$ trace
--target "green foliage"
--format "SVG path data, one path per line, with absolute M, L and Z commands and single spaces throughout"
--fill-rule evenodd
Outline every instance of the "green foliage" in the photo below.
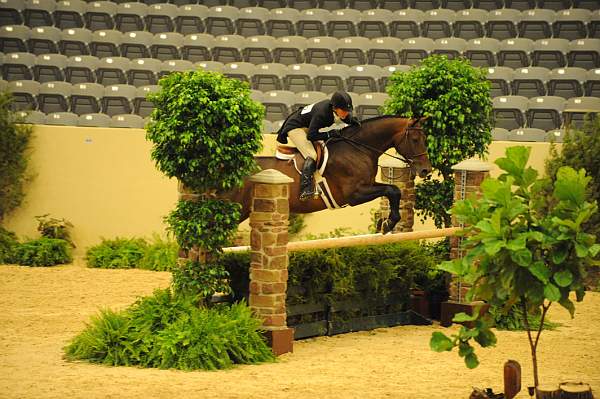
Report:
M 493 326 L 499 330 L 518 331 L 525 331 L 527 327 L 524 322 L 524 313 L 520 304 L 515 304 L 512 308 L 506 311 L 501 308 L 492 307 L 488 310 L 493 320 Z M 540 313 L 535 313 L 533 314 L 528 314 L 528 318 L 529 328 L 535 330 L 539 329 L 541 324 L 543 324 L 543 330 L 554 330 L 561 324 L 549 321 L 546 317 L 542 322 Z
M 137 267 L 144 256 L 148 246 L 147 242 L 144 239 L 138 238 L 129 239 L 116 237 L 118 238 L 112 240 L 102 239 L 101 243 L 88 249 L 85 257 L 88 267 L 97 268 L 120 268 L 124 269 Z
M 416 209 L 421 211 L 424 218 L 433 217 L 437 227 L 450 225 L 447 213 L 453 202 L 452 166 L 475 155 L 484 155 L 491 141 L 492 119 L 492 103 L 489 92 L 490 87 L 485 70 L 472 67 L 467 59 L 448 60 L 446 56 L 432 56 L 423 60 L 420 66 L 414 67 L 408 72 L 396 72 L 390 78 L 387 92 L 390 97 L 384 108 L 384 113 L 412 117 L 429 116 L 423 125 L 428 137 L 428 155 L 433 167 L 441 173 L 443 181 L 432 179 L 416 186 Z
M 289 216 L 289 218 L 288 233 L 293 236 L 301 232 L 306 226 L 304 218 L 304 215 L 291 213 Z
M 15 249 L 18 244 L 17 236 L 14 233 L 7 230 L 0 226 L 0 264 L 13 263 L 14 259 L 14 253 Z
M 63 218 L 61 219 L 53 218 L 49 218 L 49 214 L 43 214 L 45 215 L 35 216 L 35 219 L 38 220 L 38 227 L 37 229 L 40 233 L 42 237 L 51 238 L 61 239 L 66 241 L 70 243 L 73 247 L 75 246 L 72 241 L 70 237 L 69 229 L 73 227 L 71 223 Z
M 224 191 L 241 185 L 244 177 L 248 175 L 255 169 L 254 154 L 260 150 L 262 145 L 261 127 L 264 114 L 264 107 L 251 99 L 248 85 L 235 79 L 229 79 L 218 73 L 197 70 L 180 73 L 173 73 L 159 81 L 160 91 L 148 97 L 156 106 L 151 116 L 151 121 L 147 128 L 147 137 L 153 144 L 152 157 L 156 162 L 157 168 L 169 177 L 176 177 L 188 187 L 199 192 L 211 190 Z
M 232 238 L 239 223 L 240 211 L 241 207 L 238 203 L 216 200 L 205 200 L 196 202 L 188 201 L 179 201 L 176 207 L 165 220 L 169 230 L 173 232 L 179 245 L 183 248 L 190 249 L 197 245 L 207 251 L 217 251 Z
M 172 285 L 174 292 L 178 295 L 192 296 L 197 298 L 200 302 L 204 302 L 208 298 L 217 293 L 229 294 L 231 290 L 228 283 L 229 274 L 221 263 L 215 262 L 216 263 L 207 264 L 195 261 L 187 261 L 182 265 L 173 269 L 173 278 Z
M 588 173 L 591 179 L 587 190 L 589 201 L 595 201 L 600 205 L 600 157 L 597 156 L 600 152 L 600 118 L 586 117 L 582 130 L 573 130 L 567 131 L 560 154 L 553 145 L 552 149 L 551 156 L 547 161 L 546 166 L 546 174 L 554 180 L 558 170 L 562 166 L 569 166 L 575 169 L 579 169 L 584 168 Z M 586 231 L 596 235 L 598 240 L 600 240 L 600 212 L 592 215 L 586 225 Z
M 61 239 L 47 238 L 43 238 L 28 241 L 18 244 L 14 248 L 13 262 L 20 265 L 31 266 L 53 266 L 53 265 L 69 263 L 72 261 L 71 247 L 69 242 Z
M 235 364 L 251 364 L 275 360 L 274 356 L 260 334 L 261 321 L 253 318 L 249 308 L 243 303 L 212 308 L 198 308 L 194 297 L 174 296 L 169 289 L 155 291 L 154 295 L 138 300 L 133 306 L 119 313 L 108 310 L 103 311 L 88 324 L 85 330 L 73 339 L 65 348 L 66 357 L 70 360 L 82 360 L 109 365 L 121 365 L 192 370 L 202 369 L 211 370 L 230 368 Z
M 32 177 L 27 175 L 27 169 L 29 157 L 28 153 L 30 142 L 32 135 L 32 129 L 30 125 L 23 124 L 23 118 L 18 114 L 11 110 L 12 96 L 8 93 L 0 92 L 0 222 L 13 210 L 19 206 L 24 198 L 25 185 Z
M 600 244 L 595 243 L 596 237 L 585 230 L 585 224 L 597 210 L 597 204 L 586 201 L 586 190 L 591 178 L 586 176 L 584 169 L 577 171 L 569 167 L 559 167 L 550 196 L 545 196 L 544 187 L 548 182 L 538 178 L 538 172 L 527 165 L 531 148 L 511 147 L 506 150 L 506 157 L 497 159 L 496 164 L 505 172 L 497 178 L 488 178 L 481 184 L 482 196 L 457 202 L 452 211 L 459 221 L 466 224 L 463 243 L 466 254 L 462 259 L 444 262 L 439 267 L 473 284 L 467 295 L 467 300 L 478 299 L 485 301 L 506 315 L 515 304 L 523 306 L 524 320 L 533 354 L 535 385 L 538 384 L 535 356 L 537 341 L 532 339 L 527 315 L 541 314 L 541 323 L 551 303 L 557 302 L 573 315 L 576 308 L 568 296 L 575 291 L 577 301 L 581 301 L 585 293 L 582 282 L 585 275 L 585 268 L 600 251 Z M 490 316 L 480 317 L 476 316 L 469 320 L 474 321 L 474 328 L 463 327 L 458 335 L 448 338 L 453 346 L 459 346 L 459 352 L 469 367 L 477 365 L 470 339 L 485 347 L 496 342 L 490 327 L 493 323 Z M 430 345 L 436 350 L 447 350 L 448 342 L 436 335 Z M 455 320 L 462 320 L 468 316 L 459 314 Z
M 452 225 L 450 214 L 448 212 L 452 206 L 454 197 L 454 181 L 451 177 L 445 180 L 436 180 L 429 176 L 425 179 L 416 185 L 415 194 L 415 209 L 418 210 L 422 217 L 420 222 L 424 222 L 428 218 L 433 218 L 436 228 L 448 227 Z
M 171 271 L 176 267 L 178 256 L 178 245 L 173 241 L 166 239 L 166 240 L 155 234 L 152 241 L 145 249 L 143 256 L 137 265 L 138 268 L 142 269 L 158 271 Z

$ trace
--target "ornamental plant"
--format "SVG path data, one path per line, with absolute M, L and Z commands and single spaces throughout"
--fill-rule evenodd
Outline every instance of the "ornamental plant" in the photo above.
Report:
M 432 217 L 437 227 L 448 226 L 452 223 L 447 211 L 452 207 L 454 186 L 452 166 L 475 155 L 484 156 L 487 152 L 487 147 L 491 143 L 492 117 L 492 104 L 489 92 L 490 87 L 484 70 L 471 66 L 468 60 L 460 59 L 448 60 L 447 56 L 432 56 L 423 60 L 419 67 L 414 66 L 409 72 L 396 72 L 390 77 L 387 92 L 390 98 L 384 105 L 384 113 L 409 117 L 430 117 L 423 122 L 423 126 L 428 136 L 428 155 L 432 165 L 439 173 L 443 180 L 430 177 L 416 186 L 416 207 L 424 218 Z
M 200 194 L 200 199 L 196 201 L 181 201 L 165 220 L 182 249 L 200 248 L 208 253 L 207 264 L 197 262 L 187 263 L 179 274 L 174 288 L 183 294 L 189 294 L 191 289 L 197 288 L 196 295 L 207 297 L 223 286 L 223 280 L 228 276 L 209 262 L 231 238 L 239 222 L 240 205 L 219 199 L 217 194 L 242 186 L 244 178 L 257 169 L 253 155 L 261 149 L 262 141 L 261 129 L 264 110 L 263 106 L 251 99 L 248 85 L 235 79 L 229 79 L 218 73 L 198 71 L 171 74 L 159 81 L 162 90 L 148 96 L 156 105 L 147 128 L 147 137 L 153 144 L 152 157 L 155 161 L 158 169 L 170 177 L 176 177 L 188 189 Z
M 546 196 L 544 188 L 549 182 L 545 179 L 539 179 L 537 171 L 526 166 L 531 148 L 511 147 L 506 150 L 506 157 L 497 159 L 496 164 L 505 172 L 497 178 L 488 178 L 481 184 L 482 196 L 457 202 L 452 209 L 452 214 L 465 225 L 462 247 L 467 252 L 463 258 L 441 263 L 439 268 L 458 276 L 471 285 L 466 300 L 482 299 L 503 313 L 507 313 L 516 305 L 521 307 L 532 356 L 534 385 L 539 387 L 537 348 L 547 312 L 553 303 L 557 303 L 574 315 L 575 306 L 569 297 L 573 291 L 577 301 L 581 301 L 585 294 L 583 283 L 587 267 L 600 252 L 600 244 L 595 243 L 596 237 L 585 229 L 586 222 L 597 212 L 598 205 L 586 200 L 586 190 L 591 179 L 582 168 L 578 171 L 566 166 L 559 168 L 554 179 L 551 192 Z M 472 327 L 462 326 L 458 333 L 448 337 L 440 332 L 433 333 L 430 344 L 434 351 L 451 351 L 455 346 L 469 368 L 475 368 L 479 362 L 474 351 L 473 340 L 483 347 L 493 346 L 497 340 L 491 329 L 492 322 L 490 314 L 481 316 L 477 310 L 472 317 L 460 312 L 454 317 L 455 322 L 471 322 Z M 539 315 L 539 325 L 535 330 L 530 323 L 531 315 Z

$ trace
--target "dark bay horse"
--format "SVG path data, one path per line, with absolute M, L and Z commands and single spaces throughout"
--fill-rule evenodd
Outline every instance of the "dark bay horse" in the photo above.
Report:
M 382 196 L 388 197 L 390 205 L 390 215 L 382 224 L 383 233 L 389 233 L 400 219 L 399 206 L 401 195 L 400 189 L 394 185 L 375 182 L 380 155 L 392 147 L 408 162 L 414 174 L 424 177 L 431 172 L 431 165 L 427 156 L 427 148 L 426 137 L 419 125 L 419 120 L 388 116 L 382 116 L 363 121 L 361 126 L 350 126 L 341 130 L 341 138 L 330 140 L 327 144 L 329 152 L 329 159 L 323 175 L 327 180 L 336 201 L 340 206 L 347 205 L 353 206 L 365 203 Z M 261 169 L 276 169 L 295 180 L 290 186 L 290 213 L 309 213 L 326 209 L 326 205 L 320 198 L 306 201 L 299 201 L 299 175 L 291 161 L 278 160 L 274 157 L 257 157 L 257 162 Z M 225 197 L 242 204 L 241 222 L 249 216 L 251 200 L 251 183 L 246 181 L 242 189 L 230 193 Z

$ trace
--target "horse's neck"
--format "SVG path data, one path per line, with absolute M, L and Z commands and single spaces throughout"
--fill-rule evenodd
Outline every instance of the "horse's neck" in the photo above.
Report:
M 382 152 L 385 152 L 394 145 L 394 136 L 398 130 L 398 122 L 396 118 L 386 118 L 364 124 L 355 140 L 374 148 Z

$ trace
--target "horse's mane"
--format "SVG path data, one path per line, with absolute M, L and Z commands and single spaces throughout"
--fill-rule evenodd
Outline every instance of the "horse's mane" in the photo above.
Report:
M 361 126 L 349 125 L 345 127 L 342 129 L 342 133 L 350 133 L 362 127 L 362 125 L 369 124 L 370 122 L 374 122 L 382 119 L 395 118 L 401 118 L 401 117 L 394 115 L 381 115 L 383 116 L 379 116 L 366 119 L 361 121 Z

